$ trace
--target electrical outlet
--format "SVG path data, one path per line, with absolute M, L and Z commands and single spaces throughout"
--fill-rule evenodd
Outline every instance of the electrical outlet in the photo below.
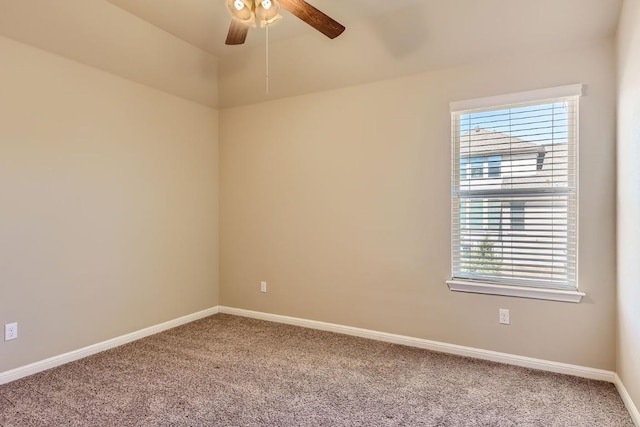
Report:
M 8 324 L 5 324 L 5 341 L 7 341 L 17 339 L 18 335 L 18 324 L 16 323 L 12 323 Z
M 509 325 L 510 323 L 510 314 L 509 309 L 499 309 L 499 323 L 502 324 Z
M 267 291 L 267 282 L 265 281 L 261 281 L 260 284 L 260 291 L 264 293 L 268 292 Z

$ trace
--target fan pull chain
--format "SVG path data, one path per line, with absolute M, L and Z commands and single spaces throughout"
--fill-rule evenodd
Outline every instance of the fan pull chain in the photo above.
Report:
M 269 93 L 269 24 L 267 24 L 266 27 L 266 46 L 265 67 L 266 72 L 265 77 L 265 92 L 267 96 Z

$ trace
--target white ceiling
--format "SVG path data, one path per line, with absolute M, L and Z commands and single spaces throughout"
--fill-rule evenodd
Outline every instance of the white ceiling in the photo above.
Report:
M 244 46 L 224 46 L 230 17 L 222 0 L 0 0 L 0 35 L 8 37 L 172 94 L 214 107 L 238 105 L 368 82 L 531 51 L 567 49 L 615 34 L 621 0 L 307 0 L 348 28 L 336 40 L 330 40 L 288 13 L 270 31 L 271 86 L 268 98 L 264 93 L 265 30 L 252 29 Z

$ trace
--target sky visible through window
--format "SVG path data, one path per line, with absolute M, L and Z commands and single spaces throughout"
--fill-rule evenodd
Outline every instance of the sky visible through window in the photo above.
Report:
M 478 128 L 499 132 L 531 142 L 537 143 L 542 145 L 563 143 L 567 143 L 569 131 L 568 127 L 569 119 L 568 105 L 565 101 L 548 103 L 481 112 L 474 112 L 460 115 L 460 135 Z

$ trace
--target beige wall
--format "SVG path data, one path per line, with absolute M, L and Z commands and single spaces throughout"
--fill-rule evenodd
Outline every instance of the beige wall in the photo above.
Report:
M 217 305 L 218 301 L 217 160 L 217 111 L 0 37 L 0 285 L 0 323 L 19 322 L 19 339 L 8 342 L 0 341 L 0 372 Z
M 603 40 L 571 51 L 523 56 L 280 100 L 220 111 L 220 213 L 221 247 L 220 298 L 223 305 L 330 322 L 610 370 L 615 369 L 615 142 L 615 66 L 613 41 Z M 581 101 L 580 204 L 580 288 L 588 294 L 581 304 L 573 304 L 450 292 L 444 282 L 450 275 L 449 192 L 450 134 L 449 101 L 576 83 L 586 83 L 588 93 Z M 511 326 L 498 325 L 498 308 L 511 308 Z M 259 293 L 259 280 L 268 281 L 269 293 Z
M 618 35 L 618 209 L 618 354 L 617 366 L 618 373 L 635 403 L 636 407 L 640 408 L 640 224 L 640 24 L 640 2 L 636 0 L 625 0 Z
M 213 107 L 217 107 L 217 73 L 218 61 L 216 57 L 176 37 L 170 32 L 161 29 L 104 0 L 97 1 L 77 0 L 0 0 L 0 35 L 37 47 L 154 88 Z

